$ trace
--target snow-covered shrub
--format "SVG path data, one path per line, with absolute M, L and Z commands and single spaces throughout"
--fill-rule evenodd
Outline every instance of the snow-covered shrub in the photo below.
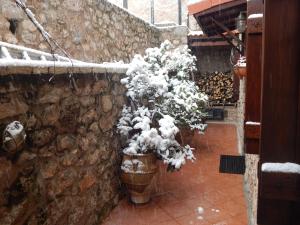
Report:
M 136 55 L 132 61 L 127 72 L 126 78 L 122 79 L 122 83 L 128 88 L 127 95 L 130 101 L 129 105 L 124 106 L 118 125 L 119 132 L 123 135 L 127 137 L 128 145 L 123 151 L 129 154 L 134 154 L 151 152 L 155 152 L 163 161 L 169 165 L 169 168 L 178 169 L 185 163 L 186 159 L 193 160 L 194 158 L 192 150 L 188 145 L 183 147 L 174 139 L 179 130 L 177 126 L 188 126 L 192 129 L 197 129 L 202 132 L 205 130 L 206 126 L 203 122 L 204 112 L 207 100 L 207 96 L 199 92 L 198 88 L 193 81 L 190 80 L 190 74 L 195 68 L 195 57 L 191 55 L 187 47 L 174 49 L 169 41 L 165 41 L 159 48 L 150 48 L 146 50 L 144 58 L 140 55 Z

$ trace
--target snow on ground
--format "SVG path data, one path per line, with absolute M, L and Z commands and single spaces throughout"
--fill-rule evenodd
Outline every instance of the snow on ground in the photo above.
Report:
M 199 214 L 203 214 L 204 212 L 204 211 L 203 207 L 199 207 L 198 206 L 197 211 Z
M 221 211 L 218 209 L 213 209 L 215 208 L 211 209 L 211 211 L 218 213 Z

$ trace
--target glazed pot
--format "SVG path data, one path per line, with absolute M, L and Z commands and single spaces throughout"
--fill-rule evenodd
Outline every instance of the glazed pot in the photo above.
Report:
M 149 202 L 151 197 L 151 183 L 158 169 L 156 156 L 152 152 L 147 154 L 134 154 L 132 155 L 128 154 L 124 154 L 121 167 L 122 170 L 121 177 L 122 182 L 125 184 L 130 195 L 130 199 L 133 203 L 138 204 L 143 204 Z
M 246 77 L 246 68 L 245 66 L 241 66 L 235 65 L 233 68 L 234 74 L 237 76 L 241 79 L 244 77 Z

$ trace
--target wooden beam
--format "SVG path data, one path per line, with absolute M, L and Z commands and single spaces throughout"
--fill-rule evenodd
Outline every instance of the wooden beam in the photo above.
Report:
M 245 46 L 244 42 L 243 42 L 230 31 L 232 30 L 230 30 L 225 26 L 221 23 L 212 17 L 211 16 L 212 21 L 218 26 L 228 33 L 233 39 L 239 43 L 240 46 L 241 44 L 244 48 Z
M 217 27 L 215 23 L 214 24 L 210 18 L 210 21 L 209 22 L 205 22 L 200 19 L 201 23 L 202 24 L 206 24 L 205 27 L 205 31 L 215 30 L 216 28 Z M 222 21 L 223 25 L 224 23 L 226 27 L 234 27 L 234 29 L 236 24 L 235 19 L 219 19 L 217 20 Z
M 247 4 L 246 0 L 235 0 L 237 1 L 233 1 L 223 4 L 214 6 L 214 7 L 208 9 L 201 12 L 199 12 L 193 15 L 197 16 L 202 16 L 216 12 L 220 12 L 229 8 L 232 8 L 241 5 L 242 5 L 246 10 Z
M 232 43 L 230 39 L 226 37 L 223 33 L 219 33 L 219 34 L 224 40 L 228 42 L 228 44 L 232 46 L 234 48 L 241 54 L 242 54 L 241 50 L 236 46 Z

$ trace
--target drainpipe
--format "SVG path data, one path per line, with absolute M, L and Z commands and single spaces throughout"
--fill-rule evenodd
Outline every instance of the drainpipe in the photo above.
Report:
M 123 8 L 128 9 L 128 0 L 123 0 Z
M 155 21 L 154 18 L 154 0 L 151 0 L 151 22 L 153 25 Z
M 178 0 L 178 24 L 181 25 L 182 25 L 182 8 L 181 10 L 182 7 L 181 0 Z

